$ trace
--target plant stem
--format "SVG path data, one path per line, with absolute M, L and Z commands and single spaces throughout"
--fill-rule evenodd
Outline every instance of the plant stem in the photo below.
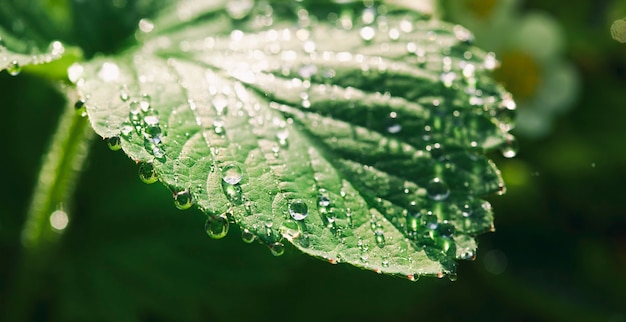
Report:
M 23 247 L 21 257 L 13 285 L 13 296 L 9 299 L 8 316 L 4 321 L 27 321 L 31 319 L 32 311 L 37 294 L 44 283 L 44 276 L 54 259 L 56 246 L 63 229 L 56 230 L 51 226 L 50 215 L 57 210 L 60 217 L 67 216 L 64 207 L 72 197 L 76 180 L 87 156 L 89 147 L 94 135 L 89 125 L 89 120 L 74 109 L 73 102 L 76 94 L 69 89 L 62 89 L 67 93 L 68 103 L 59 120 L 57 129 L 52 139 L 48 152 L 44 157 L 24 226 L 21 234 Z

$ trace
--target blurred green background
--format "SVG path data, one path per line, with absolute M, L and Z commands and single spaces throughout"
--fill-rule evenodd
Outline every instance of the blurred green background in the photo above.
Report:
M 588 1 L 530 0 L 520 2 L 515 14 L 544 12 L 560 27 L 563 50 L 558 59 L 573 64 L 579 84 L 571 107 L 553 116 L 549 133 L 539 136 L 519 134 L 520 153 L 512 160 L 493 154 L 508 184 L 508 194 L 490 197 L 496 213 L 496 232 L 478 237 L 480 245 L 476 261 L 460 262 L 457 281 L 423 277 L 416 283 L 357 269 L 347 265 L 332 265 L 301 254 L 289 247 L 282 257 L 274 257 L 264 246 L 243 244 L 235 227 L 224 240 L 211 240 L 203 230 L 205 216 L 196 210 L 177 211 L 166 188 L 158 184 L 147 186 L 138 179 L 136 166 L 122 152 L 111 152 L 99 138 L 92 144 L 90 157 L 78 183 L 74 203 L 66 206 L 72 217 L 54 261 L 47 263 L 45 280 L 39 286 L 33 310 L 34 321 L 265 321 L 282 320 L 305 321 L 433 321 L 626 321 L 626 201 L 624 197 L 626 173 L 626 45 L 611 39 L 610 23 L 626 16 L 626 7 L 621 0 Z M 17 77 L 0 73 L 0 100 L 3 114 L 0 138 L 4 138 L 0 160 L 2 175 L 0 199 L 0 313 L 7 308 L 21 250 L 19 235 L 41 161 L 65 102 L 48 82 L 25 73 Z M 82 47 L 113 50 L 112 43 L 131 31 L 122 25 L 102 31 Z M 524 68 L 505 80 L 526 77 Z M 513 70 L 516 64 L 503 61 L 503 68 Z M 499 0 L 483 0 L 482 5 L 495 3 Z

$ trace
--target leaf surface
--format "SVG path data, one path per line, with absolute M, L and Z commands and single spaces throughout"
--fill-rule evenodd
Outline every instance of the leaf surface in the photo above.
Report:
M 146 182 L 160 181 L 171 189 L 177 206 L 183 210 L 194 204 L 207 214 L 207 233 L 216 239 L 225 236 L 230 221 L 242 227 L 244 240 L 265 243 L 276 256 L 282 253 L 286 240 L 305 253 L 336 263 L 343 262 L 380 272 L 416 279 L 419 275 L 454 274 L 456 258 L 473 258 L 476 247 L 475 236 L 492 228 L 492 207 L 482 197 L 505 190 L 498 170 L 483 152 L 497 148 L 514 155 L 510 113 L 515 106 L 509 95 L 490 78 L 489 71 L 497 65 L 494 57 L 471 46 L 471 35 L 466 29 L 430 19 L 414 12 L 381 5 L 365 7 L 361 4 L 328 5 L 303 4 L 273 5 L 267 2 L 235 1 L 182 1 L 139 23 L 138 45 L 118 55 L 103 57 L 70 68 L 95 131 L 140 164 L 140 173 Z

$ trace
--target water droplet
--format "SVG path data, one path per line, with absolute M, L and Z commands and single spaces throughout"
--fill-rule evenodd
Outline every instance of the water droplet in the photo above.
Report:
M 239 20 L 245 18 L 251 11 L 254 5 L 254 0 L 231 0 L 226 2 L 226 10 L 229 16 L 233 19 Z
M 301 233 L 299 224 L 296 221 L 292 220 L 288 220 L 284 221 L 281 227 L 281 232 L 283 236 L 284 237 L 290 241 L 299 238 Z
M 280 256 L 284 254 L 285 247 L 283 243 L 279 242 L 272 243 L 274 244 L 269 245 L 270 250 L 273 256 Z
M 74 84 L 78 83 L 84 71 L 84 70 L 83 66 L 77 63 L 75 63 L 68 67 L 67 71 L 68 79 Z
M 451 87 L 457 76 L 456 77 L 456 73 L 452 72 L 445 72 L 441 74 L 440 79 L 444 84 L 444 86 L 449 87 Z
M 140 30 L 145 33 L 149 33 L 153 30 L 155 26 L 154 26 L 153 22 L 148 19 L 144 18 L 145 19 L 141 19 L 138 24 Z
M 151 107 L 150 102 L 151 104 L 151 97 L 147 94 L 145 92 L 142 96 L 141 100 L 139 101 L 139 105 L 143 113 L 152 113 L 152 115 L 156 116 L 156 111 L 152 110 Z
M 484 67 L 488 70 L 492 70 L 498 67 L 498 62 L 494 53 L 491 52 L 487 54 L 483 63 Z
M 130 123 L 125 121 L 125 122 L 122 123 L 120 127 L 120 132 L 122 136 L 128 139 L 129 138 L 130 138 L 133 132 L 134 128 Z
M 115 136 L 113 137 L 107 138 L 107 144 L 110 150 L 115 151 L 117 151 L 121 149 L 121 140 L 119 136 Z
M 465 252 L 460 256 L 461 259 L 466 260 L 475 260 L 476 256 L 475 252 L 473 250 L 469 250 Z
M 121 101 L 124 102 L 129 101 L 127 100 L 131 97 L 130 96 L 128 92 L 128 89 L 126 85 L 124 85 L 120 87 L 120 94 L 119 96 Z
M 243 174 L 241 168 L 236 164 L 232 163 L 223 167 L 222 171 L 223 177 L 223 181 L 231 185 L 233 185 L 237 184 L 242 180 Z
M 308 215 L 308 208 L 306 204 L 301 200 L 295 200 L 291 202 L 290 202 L 288 207 L 289 213 L 293 219 L 297 220 L 301 220 L 305 219 Z
M 428 212 L 427 214 L 423 216 L 422 220 L 425 227 L 431 230 L 433 230 L 437 228 L 438 224 L 438 217 L 431 212 Z M 426 233 L 430 235 L 430 231 Z
M 144 145 L 145 149 L 157 159 L 161 161 L 164 161 L 165 156 L 165 152 L 162 147 L 160 137 L 154 137 L 156 138 L 149 139 L 145 139 L 144 141 Z
M 98 72 L 97 76 L 103 80 L 103 81 L 108 82 L 116 81 L 119 77 L 120 75 L 120 71 L 118 65 L 114 63 L 110 62 L 104 62 L 101 66 Z
M 253 214 L 253 202 L 249 200 L 245 200 L 244 207 L 247 215 L 249 216 Z
M 448 273 L 448 276 L 449 280 L 455 282 L 453 281 L 457 281 L 458 277 L 456 273 Z
M 151 184 L 156 182 L 158 179 L 156 172 L 156 171 L 152 162 L 143 162 L 139 164 L 139 169 L 138 171 L 140 180 L 147 184 Z
M 462 216 L 468 218 L 466 217 L 470 217 L 472 214 L 472 210 L 470 205 L 468 204 L 464 204 L 462 207 L 461 212 L 462 210 Z
M 286 129 L 282 129 L 277 132 L 276 136 L 279 142 L 280 146 L 286 147 L 288 144 L 289 131 Z
M 185 189 L 178 192 L 174 193 L 174 202 L 176 207 L 181 210 L 185 210 L 190 208 L 193 204 L 193 198 L 189 190 L 190 189 Z
M 11 76 L 15 76 L 19 75 L 22 69 L 21 65 L 15 60 L 14 60 L 10 62 L 10 63 L 7 67 L 7 71 Z
M 440 223 L 442 224 L 437 225 L 436 230 L 438 235 L 444 238 L 452 238 L 455 232 L 455 228 L 452 224 L 445 222 Z
M 206 222 L 205 227 L 206 232 L 208 236 L 214 239 L 220 239 L 224 237 L 228 234 L 229 226 L 229 222 L 225 214 L 220 216 L 209 216 Z
M 418 274 L 408 274 L 407 277 L 410 281 L 415 282 L 419 280 L 420 275 Z
M 162 132 L 159 119 L 156 115 L 148 115 L 144 117 L 145 128 L 144 129 L 144 136 L 149 139 L 155 138 L 160 136 Z
M 367 41 L 371 41 L 374 37 L 376 32 L 374 28 L 370 26 L 365 26 L 367 27 L 363 27 L 360 31 L 360 35 L 363 40 Z
M 311 64 L 309 65 L 305 65 L 299 68 L 298 73 L 303 79 L 309 79 L 315 75 L 318 71 L 318 67 L 315 65 Z M 305 99 L 304 97 L 303 100 Z
M 219 93 L 212 97 L 212 104 L 218 116 L 222 116 L 227 114 L 228 102 L 228 98 L 223 94 Z
M 467 29 L 460 25 L 455 25 L 453 28 L 454 33 L 456 38 L 460 41 L 464 43 L 470 44 L 473 42 L 474 38 L 471 32 Z
M 444 200 L 449 197 L 450 191 L 447 185 L 444 181 L 439 178 L 434 178 L 428 183 L 427 188 L 427 193 L 430 198 L 436 201 L 440 201 Z
M 396 134 L 401 132 L 402 131 L 402 127 L 400 124 L 396 123 L 393 124 L 388 126 L 387 128 L 387 132 L 391 134 Z
M 75 102 L 74 105 L 75 110 L 80 111 L 84 109 L 85 107 L 85 100 L 81 99 Z
M 246 243 L 251 243 L 255 241 L 256 240 L 256 236 L 251 232 L 247 229 L 244 229 L 242 232 L 241 236 L 242 240 Z
M 440 143 L 435 143 L 435 144 L 427 146 L 426 148 L 430 153 L 432 158 L 437 160 L 442 161 L 444 160 L 446 156 L 445 152 L 443 148 Z
M 512 158 L 516 156 L 519 148 L 518 144 L 514 136 L 510 135 L 508 135 L 506 139 L 500 146 L 500 150 L 502 154 L 505 158 Z
M 377 229 L 375 233 L 375 241 L 378 247 L 382 248 L 384 247 L 386 243 L 384 233 L 381 229 Z
M 63 210 L 60 209 L 55 211 L 49 216 L 49 220 L 51 227 L 55 230 L 60 231 L 64 230 L 67 226 L 69 222 L 69 217 L 67 213 Z
M 230 202 L 236 205 L 241 205 L 243 202 L 243 197 L 242 190 L 241 186 L 237 184 L 233 185 L 229 184 L 224 181 L 222 181 L 222 189 L 225 195 Z
M 331 202 L 327 194 L 327 191 L 324 189 L 320 189 L 319 194 L 318 201 L 318 205 L 321 207 L 326 207 L 330 206 Z

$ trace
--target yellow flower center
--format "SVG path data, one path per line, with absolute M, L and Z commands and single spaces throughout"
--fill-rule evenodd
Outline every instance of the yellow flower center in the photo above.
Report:
M 498 4 L 499 0 L 465 0 L 465 5 L 473 14 L 479 18 L 485 18 L 491 15 L 495 6 Z M 458 0 L 453 0 L 456 1 Z
M 541 82 L 541 69 L 532 56 L 522 52 L 507 52 L 500 55 L 501 67 L 495 73 L 496 79 L 502 83 L 514 96 L 516 100 L 523 101 L 533 97 Z

